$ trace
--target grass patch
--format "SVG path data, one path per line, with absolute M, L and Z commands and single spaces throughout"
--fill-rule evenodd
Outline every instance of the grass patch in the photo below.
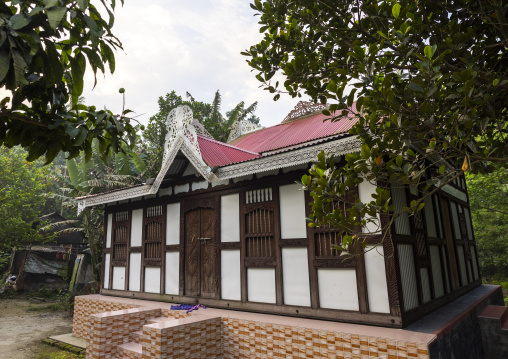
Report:
M 70 307 L 68 303 L 63 301 L 57 301 L 59 302 L 50 303 L 46 303 L 36 304 L 30 305 L 27 309 L 27 311 L 33 312 L 44 311 L 65 311 L 70 310 Z

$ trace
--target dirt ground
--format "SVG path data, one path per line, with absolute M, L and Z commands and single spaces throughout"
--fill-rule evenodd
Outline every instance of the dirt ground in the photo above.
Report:
M 66 359 L 77 358 L 76 356 L 44 344 L 40 341 L 50 336 L 68 333 L 72 332 L 72 318 L 69 312 L 52 311 L 43 309 L 48 303 L 43 303 L 35 304 L 24 298 L 17 298 L 13 299 L 0 299 L 0 358 L 5 359 Z

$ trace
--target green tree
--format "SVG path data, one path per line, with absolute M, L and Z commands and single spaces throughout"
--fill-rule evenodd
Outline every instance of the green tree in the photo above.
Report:
M 20 145 L 28 150 L 28 160 L 34 160 L 44 155 L 49 164 L 61 150 L 73 157 L 84 151 L 87 156 L 91 156 L 91 145 L 94 138 L 99 140 L 103 153 L 111 148 L 116 152 L 120 150 L 122 141 L 135 139 L 135 130 L 126 116 L 130 111 L 126 110 L 120 115 L 115 115 L 107 110 L 98 110 L 93 106 L 79 105 L 78 100 L 83 90 L 83 78 L 87 66 L 96 76 L 98 71 L 105 73 L 107 65 L 111 73 L 115 70 L 114 50 L 122 48 L 121 43 L 111 32 L 114 21 L 115 1 L 100 0 L 105 9 L 98 9 L 87 0 L 39 0 L 25 1 L 14 0 L 0 2 L 0 87 L 11 91 L 12 96 L 0 99 L 0 144 L 9 147 Z
M 329 110 L 322 111 L 335 117 L 352 112 L 358 121 L 350 132 L 362 139 L 361 152 L 348 155 L 338 169 L 330 167 L 327 161 L 319 160 L 314 172 L 301 180 L 311 189 L 315 203 L 313 220 L 340 226 L 351 235 L 355 226 L 365 224 L 366 218 L 378 212 L 393 213 L 388 190 L 381 187 L 370 203 L 362 203 L 357 199 L 348 216 L 330 215 L 326 209 L 330 202 L 346 195 L 348 189 L 364 180 L 375 183 L 397 179 L 422 190 L 435 190 L 466 170 L 474 173 L 492 171 L 494 163 L 505 168 L 508 164 L 507 117 L 508 86 L 507 57 L 508 41 L 507 6 L 505 2 L 460 0 L 456 1 L 357 1 L 306 0 L 302 1 L 271 0 L 263 1 L 257 0 L 251 5 L 260 15 L 261 31 L 265 33 L 263 40 L 246 51 L 249 65 L 257 71 L 256 77 L 277 101 L 283 91 L 294 97 L 307 94 L 314 102 L 329 103 Z M 440 178 L 426 179 L 422 177 L 429 165 L 438 166 Z M 409 212 L 421 209 L 423 204 L 421 199 L 410 204 Z M 285 76 L 285 82 L 271 81 L 276 72 Z
M 99 151 L 98 140 L 93 140 L 92 145 L 92 156 L 88 160 L 84 152 L 77 158 L 67 159 L 65 166 L 57 166 L 52 172 L 53 178 L 60 186 L 58 193 L 51 195 L 60 205 L 65 217 L 71 219 L 70 223 L 77 227 L 63 231 L 81 231 L 85 233 L 85 237 L 90 251 L 96 280 L 100 279 L 100 260 L 102 251 L 103 235 L 103 210 L 97 207 L 85 209 L 82 214 L 76 217 L 77 207 L 77 197 L 100 193 L 136 184 L 141 183 L 143 174 L 146 169 L 146 165 L 138 153 L 141 149 L 134 151 L 124 146 L 124 152 L 116 154 L 111 152 L 104 157 Z
M 27 245 L 39 243 L 43 240 L 38 227 L 32 225 L 38 221 L 45 203 L 45 194 L 51 183 L 48 177 L 49 167 L 42 165 L 41 161 L 29 162 L 25 160 L 27 153 L 20 146 L 9 149 L 5 147 L 0 147 L 0 217 L 2 221 L 0 228 L 0 255 L 11 252 L 13 247 L 23 247 Z
M 484 276 L 489 277 L 500 277 L 497 279 L 503 279 L 508 277 L 508 170 L 504 168 L 498 168 L 490 174 L 466 174 L 472 217 L 478 249 L 479 259 Z

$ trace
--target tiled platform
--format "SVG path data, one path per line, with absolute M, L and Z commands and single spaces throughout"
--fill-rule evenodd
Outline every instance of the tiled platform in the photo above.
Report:
M 188 315 L 183 311 L 170 310 L 171 303 L 167 303 L 97 295 L 76 297 L 73 335 L 87 340 L 87 358 L 208 358 L 346 358 L 371 359 L 376 358 L 399 359 L 408 358 L 429 359 L 429 346 L 442 335 L 442 330 L 451 330 L 447 325 L 453 318 L 434 319 L 407 329 L 397 329 L 252 313 L 209 308 L 196 311 Z M 484 301 L 486 297 L 499 288 L 482 285 L 478 301 Z

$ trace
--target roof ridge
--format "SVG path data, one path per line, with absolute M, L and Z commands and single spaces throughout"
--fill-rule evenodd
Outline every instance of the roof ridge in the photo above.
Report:
M 244 149 L 216 140 L 215 139 L 206 137 L 201 135 L 197 135 L 197 137 L 201 138 L 201 139 L 209 141 L 227 147 L 244 152 L 251 154 L 260 156 L 262 154 Z

